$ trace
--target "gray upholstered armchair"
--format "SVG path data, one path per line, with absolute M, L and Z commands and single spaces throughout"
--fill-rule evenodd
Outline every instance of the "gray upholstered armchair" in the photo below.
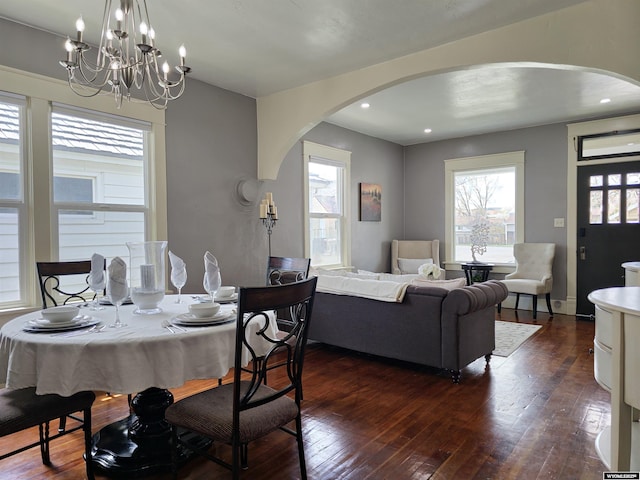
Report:
M 517 293 L 515 309 L 518 309 L 520 294 L 532 295 L 533 299 L 532 304 L 533 316 L 535 320 L 537 312 L 537 295 L 545 295 L 549 314 L 553 315 L 550 298 L 553 282 L 552 267 L 555 251 L 555 243 L 521 243 L 514 245 L 514 255 L 516 262 L 516 271 L 505 276 L 503 282 L 510 293 Z M 500 311 L 500 304 L 498 310 Z
M 392 240 L 391 249 L 391 274 L 418 274 L 418 268 L 421 264 L 432 262 L 440 267 L 439 253 L 439 240 Z M 445 270 L 440 268 L 440 275 L 439 279 L 445 279 Z

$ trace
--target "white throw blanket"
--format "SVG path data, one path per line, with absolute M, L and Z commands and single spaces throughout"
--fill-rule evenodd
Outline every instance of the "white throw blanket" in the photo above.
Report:
M 403 301 L 406 290 L 409 284 L 389 281 L 374 280 L 335 276 L 325 276 L 319 275 L 316 290 L 320 292 L 342 295 L 351 295 L 375 300 L 400 303 Z

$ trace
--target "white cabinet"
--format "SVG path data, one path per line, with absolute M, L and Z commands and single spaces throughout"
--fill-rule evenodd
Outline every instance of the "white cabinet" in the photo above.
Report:
M 640 286 L 629 286 L 597 290 L 589 294 L 588 299 L 596 305 L 596 330 L 594 342 L 594 375 L 596 380 L 602 387 L 611 392 L 611 425 L 596 437 L 596 451 L 607 468 L 614 471 L 640 471 L 640 425 L 635 419 L 634 409 L 640 409 L 640 376 L 638 372 L 640 368 Z
M 625 271 L 625 286 L 640 286 L 640 262 L 626 262 L 621 265 Z

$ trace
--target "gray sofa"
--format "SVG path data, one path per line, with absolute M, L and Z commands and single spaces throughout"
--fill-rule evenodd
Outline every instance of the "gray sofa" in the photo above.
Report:
M 495 307 L 506 298 L 508 292 L 504 284 L 498 281 L 491 280 L 486 282 L 449 290 L 443 288 L 427 286 L 408 286 L 402 303 L 385 302 L 355 296 L 316 292 L 313 316 L 309 332 L 309 339 L 327 344 L 361 352 L 448 370 L 455 382 L 459 382 L 461 369 L 481 356 L 485 356 L 487 363 L 495 346 Z

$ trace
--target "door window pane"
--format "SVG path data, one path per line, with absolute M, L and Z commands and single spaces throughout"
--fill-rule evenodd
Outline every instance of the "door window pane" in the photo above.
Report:
M 602 190 L 596 191 L 590 191 L 590 214 L 589 216 L 590 220 L 590 224 L 602 224 L 603 219 Z
M 608 200 L 607 207 L 607 223 L 612 224 L 617 224 L 621 222 L 620 215 L 620 190 L 609 190 L 607 196 Z
M 609 175 L 608 176 L 608 185 L 611 186 L 617 186 L 621 185 L 621 174 L 611 174 Z
M 596 187 L 603 186 L 603 176 L 601 175 L 595 175 L 590 177 L 590 186 L 592 187 Z
M 640 223 L 640 219 L 639 200 L 640 189 L 636 188 L 631 189 L 627 189 L 626 204 L 626 223 Z
M 640 173 L 628 173 L 626 176 L 626 181 L 627 185 L 640 185 Z

